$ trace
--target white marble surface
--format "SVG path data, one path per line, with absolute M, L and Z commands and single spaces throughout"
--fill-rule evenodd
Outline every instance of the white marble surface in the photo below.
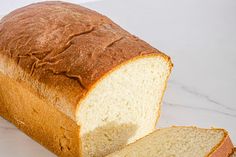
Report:
M 235 100 L 236 96 L 236 0 L 167 0 L 163 1 L 159 0 L 151 0 L 147 1 L 139 0 L 104 0 L 106 1 L 92 2 L 84 5 L 100 12 L 110 17 L 126 29 L 135 34 L 166 53 L 171 56 L 175 65 L 170 79 L 165 97 L 161 117 L 157 127 L 162 127 L 174 125 L 196 125 L 202 127 L 222 127 L 226 129 L 230 132 L 232 140 L 236 145 L 236 104 Z M 29 157 L 35 156 L 40 157 L 52 157 L 54 155 L 22 133 L 9 123 L 0 118 L 0 157 L 8 156 Z

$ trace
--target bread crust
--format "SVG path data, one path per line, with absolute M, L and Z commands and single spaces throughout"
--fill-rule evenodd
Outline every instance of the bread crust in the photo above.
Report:
M 25 74 L 29 76 L 30 81 L 14 73 L 12 78 L 16 78 L 35 88 L 39 95 L 52 103 L 59 110 L 68 116 L 76 122 L 76 110 L 81 100 L 85 97 L 87 92 L 93 87 L 95 83 L 107 73 L 119 65 L 136 57 L 150 55 L 162 55 L 166 61 L 172 64 L 168 56 L 162 53 L 145 42 L 127 32 L 113 22 L 108 18 L 96 12 L 80 6 L 68 3 L 60 2 L 43 2 L 30 5 L 16 10 L 3 18 L 0 23 L 0 54 L 10 60 L 6 62 L 14 61 L 15 64 L 22 69 Z M 45 90 L 37 90 L 42 84 Z M 49 95 L 54 92 L 53 96 Z
M 236 155 L 236 146 L 233 150 L 233 151 L 230 155 L 229 157 L 235 157 Z
M 225 137 L 222 141 L 217 147 L 212 150 L 214 151 L 210 153 L 207 157 L 229 157 L 230 155 L 231 154 L 232 154 L 234 146 L 233 145 L 227 132 L 226 131 Z
M 28 86 L 23 83 L 20 83 L 6 76 L 0 72 L 0 115 L 4 118 L 12 123 L 19 129 L 49 150 L 53 152 L 58 156 L 63 157 L 72 157 L 77 156 L 81 153 L 80 148 L 81 144 L 79 132 L 81 128 L 74 121 L 64 114 L 58 111 L 55 107 L 45 100 L 40 98 L 36 93 L 31 92 L 31 90 Z

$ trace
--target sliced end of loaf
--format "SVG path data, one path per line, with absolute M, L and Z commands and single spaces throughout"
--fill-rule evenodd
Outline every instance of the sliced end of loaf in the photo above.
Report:
M 77 110 L 77 123 L 81 126 L 80 131 L 82 146 L 82 153 L 84 157 L 93 156 L 104 156 L 140 138 L 153 131 L 156 122 L 159 115 L 161 101 L 165 88 L 167 79 L 169 75 L 172 66 L 170 60 L 166 56 L 158 55 L 149 55 L 135 58 L 117 67 L 107 74 L 94 85 L 90 91 L 81 102 Z
M 204 129 L 193 127 L 170 127 L 172 128 L 167 128 L 156 130 L 156 131 L 141 139 L 134 143 L 129 145 L 123 149 L 107 156 L 108 157 L 135 157 L 137 156 L 142 157 L 146 157 L 148 153 L 148 157 L 158 157 L 156 156 L 167 157 L 173 156 L 178 157 L 215 157 L 228 157 L 232 150 L 233 146 L 230 140 L 226 131 L 222 129 Z M 223 147 L 224 151 L 221 151 Z

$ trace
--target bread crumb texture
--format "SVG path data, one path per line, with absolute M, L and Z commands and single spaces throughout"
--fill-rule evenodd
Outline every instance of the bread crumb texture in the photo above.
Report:
M 134 143 L 129 145 L 123 149 L 112 154 L 106 157 L 137 157 L 135 156 L 142 157 L 158 157 L 156 156 L 165 157 L 204 157 L 211 156 L 213 151 L 219 147 L 226 137 L 226 132 L 222 129 L 203 129 L 192 127 L 173 127 L 169 128 L 159 129 L 145 137 L 139 140 Z M 222 156 L 217 157 L 228 157 L 231 152 L 227 152 Z M 224 151 L 232 150 L 232 142 L 231 145 L 227 146 L 231 149 L 225 149 Z

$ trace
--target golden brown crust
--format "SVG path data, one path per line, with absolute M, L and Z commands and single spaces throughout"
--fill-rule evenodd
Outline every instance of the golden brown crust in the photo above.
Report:
M 0 115 L 11 122 L 17 127 L 32 138 L 56 154 L 61 157 L 72 157 L 77 156 L 80 152 L 80 144 L 79 131 L 80 127 L 72 120 L 62 113 L 60 112 L 53 106 L 33 93 L 31 91 L 28 87 L 23 84 L 21 84 L 14 80 L 4 75 L 0 71 Z
M 229 157 L 235 157 L 236 155 L 236 146 L 233 150 L 233 151 L 230 155 Z
M 61 2 L 43 2 L 30 5 L 12 12 L 1 20 L 0 25 L 0 55 L 6 56 L 12 60 L 37 82 L 44 85 L 48 88 L 54 90 L 59 97 L 64 97 L 68 104 L 64 108 L 70 109 L 67 115 L 74 119 L 76 108 L 79 102 L 85 95 L 92 85 L 106 73 L 118 65 L 126 61 L 135 57 L 150 54 L 163 54 L 159 51 L 155 49 L 145 42 L 125 31 L 106 17 L 93 11 L 77 5 Z M 48 99 L 45 93 L 38 93 Z
M 229 157 L 230 154 L 232 154 L 234 146 L 233 145 L 227 133 L 226 132 L 226 136 L 225 137 L 219 145 L 215 148 L 214 148 L 213 152 L 208 155 L 208 157 Z

